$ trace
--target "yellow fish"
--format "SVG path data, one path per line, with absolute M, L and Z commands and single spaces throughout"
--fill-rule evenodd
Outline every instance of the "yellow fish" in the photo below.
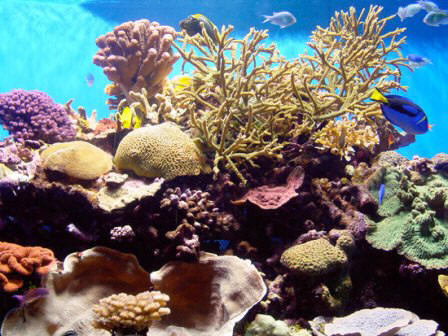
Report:
M 130 128 L 138 128 L 142 126 L 142 118 L 139 117 L 131 111 L 130 107 L 125 107 L 120 114 L 120 117 L 119 117 L 122 127 L 127 129 Z
M 170 82 L 172 86 L 175 93 L 178 93 L 183 90 L 191 86 L 192 84 L 192 77 L 191 77 L 187 75 L 177 75 L 179 76 L 175 76 Z

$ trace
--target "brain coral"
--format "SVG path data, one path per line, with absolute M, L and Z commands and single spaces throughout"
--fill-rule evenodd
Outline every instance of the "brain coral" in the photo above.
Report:
M 385 183 L 386 194 L 382 204 L 378 210 L 379 215 L 384 216 L 378 221 L 370 221 L 366 239 L 373 247 L 388 251 L 396 249 L 399 254 L 403 255 L 408 259 L 419 263 L 428 269 L 440 269 L 448 267 L 448 222 L 444 215 L 448 210 L 448 180 L 440 175 L 432 175 L 425 179 L 425 183 L 417 185 L 411 181 L 410 173 L 405 173 L 396 168 L 388 167 L 379 170 L 370 180 L 369 188 L 373 194 L 377 193 L 379 183 Z
M 280 260 L 282 264 L 292 271 L 296 273 L 308 276 L 317 276 L 326 274 L 331 272 L 346 265 L 348 261 L 347 256 L 342 250 L 332 245 L 324 238 L 313 240 L 305 243 L 293 246 L 284 251 Z
M 74 142 L 57 143 L 50 146 L 41 153 L 41 158 L 43 162 L 43 168 L 49 170 L 61 172 L 71 177 L 83 180 L 91 180 L 99 177 L 109 171 L 112 167 L 112 157 L 110 155 L 99 148 L 89 143 L 82 141 L 72 141 Z
M 129 169 L 139 176 L 154 177 L 162 177 L 167 179 L 171 179 L 177 176 L 190 175 L 198 175 L 201 171 L 201 155 L 199 150 L 190 137 L 177 126 L 170 123 L 165 123 L 153 126 L 148 126 L 134 130 L 124 137 L 119 145 L 114 158 L 114 162 L 117 168 L 122 169 Z

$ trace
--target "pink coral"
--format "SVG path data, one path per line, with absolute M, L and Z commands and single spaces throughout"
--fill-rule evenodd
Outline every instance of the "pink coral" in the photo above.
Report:
M 298 165 L 290 174 L 287 179 L 287 184 L 280 186 L 269 186 L 265 185 L 250 190 L 240 199 L 233 201 L 234 204 L 242 204 L 248 200 L 262 209 L 275 209 L 279 208 L 290 200 L 298 195 L 296 191 L 303 183 L 304 179 L 304 169 Z

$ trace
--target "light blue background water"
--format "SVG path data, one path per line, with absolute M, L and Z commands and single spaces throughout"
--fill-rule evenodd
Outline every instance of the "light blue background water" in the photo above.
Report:
M 335 10 L 347 9 L 353 4 L 358 10 L 371 4 L 379 4 L 385 7 L 383 16 L 394 14 L 399 6 L 406 6 L 410 1 L 394 1 L 386 0 L 378 2 L 359 0 L 355 3 L 344 0 L 206 0 L 65 0 L 42 1 L 34 0 L 0 0 L 0 93 L 17 88 L 41 90 L 49 94 L 58 104 L 74 98 L 74 106 L 82 105 L 89 111 L 96 109 L 99 117 L 107 117 L 110 113 L 105 104 L 107 97 L 102 90 L 108 82 L 101 69 L 92 63 L 92 58 L 98 49 L 95 44 L 96 37 L 109 31 L 118 24 L 125 21 L 146 18 L 180 29 L 178 22 L 190 14 L 203 13 L 218 25 L 231 24 L 235 26 L 235 35 L 240 36 L 246 33 L 251 26 L 270 30 L 270 40 L 276 42 L 282 54 L 288 58 L 293 58 L 304 51 L 306 41 L 317 24 L 326 27 Z M 424 108 L 434 129 L 426 134 L 418 136 L 416 143 L 399 151 L 408 157 L 418 155 L 428 157 L 447 150 L 448 117 L 447 104 L 448 96 L 446 80 L 448 76 L 448 26 L 434 27 L 425 26 L 422 21 L 424 14 L 420 13 L 402 23 L 396 17 L 387 28 L 392 29 L 396 26 L 407 27 L 408 43 L 403 50 L 404 54 L 416 53 L 431 59 L 433 63 L 412 73 L 404 69 L 403 83 L 410 87 L 406 95 Z M 262 24 L 262 15 L 287 9 L 299 19 L 296 25 L 283 29 L 267 24 Z M 90 72 L 95 76 L 93 88 L 86 85 L 85 76 Z M 177 62 L 172 75 L 180 73 L 180 62 Z M 448 0 L 438 2 L 441 8 L 448 8 Z

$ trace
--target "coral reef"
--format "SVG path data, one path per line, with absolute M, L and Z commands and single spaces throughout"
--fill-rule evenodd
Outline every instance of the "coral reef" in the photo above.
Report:
M 42 167 L 47 170 L 60 172 L 70 177 L 83 180 L 91 180 L 96 179 L 112 169 L 112 156 L 99 148 L 87 142 L 81 141 L 71 141 L 73 142 L 56 143 L 48 147 L 41 153 Z
M 98 304 L 94 305 L 92 309 L 95 315 L 93 325 L 97 328 L 104 329 L 112 332 L 118 330 L 130 330 L 141 331 L 149 328 L 153 320 L 159 320 L 164 316 L 170 314 L 170 309 L 166 307 L 169 297 L 165 294 L 158 291 L 146 291 L 135 295 L 131 295 L 123 293 L 112 295 L 101 299 Z
M 114 159 L 114 163 L 118 169 L 129 169 L 139 176 L 154 177 L 162 177 L 168 179 L 172 179 L 178 176 L 189 175 L 198 175 L 202 169 L 201 154 L 198 148 L 189 136 L 183 132 L 176 125 L 169 123 L 164 123 L 156 126 L 148 126 L 134 130 L 125 136 L 120 143 L 117 149 Z
M 47 143 L 51 143 L 70 140 L 73 140 L 76 133 L 74 126 L 69 115 L 62 105 L 57 104 L 45 93 L 38 91 L 14 90 L 12 92 L 0 94 L 0 120 L 3 126 L 15 141 L 22 142 L 29 140 L 43 141 Z
M 12 136 L 0 144 L 0 234 L 6 243 L 0 243 L 0 316 L 11 310 L 3 320 L 1 335 L 73 335 L 82 336 L 137 335 L 167 336 L 178 335 L 212 336 L 275 335 L 279 336 L 380 335 L 444 335 L 439 329 L 446 328 L 448 247 L 448 155 L 407 160 L 391 150 L 415 141 L 415 136 L 400 135 L 369 99 L 374 87 L 386 92 L 392 89 L 407 89 L 400 84 L 401 72 L 407 66 L 400 50 L 405 41 L 402 28 L 388 30 L 392 17 L 380 18 L 382 7 L 372 6 L 368 9 L 336 12 L 327 28 L 315 28 L 306 52 L 295 59 L 285 60 L 274 45 L 264 46 L 269 32 L 252 29 L 240 39 L 233 36 L 232 26 L 209 26 L 213 34 L 188 34 L 145 20 L 124 23 L 97 39 L 99 50 L 93 60 L 113 83 L 105 88 L 112 97 L 107 104 L 115 110 L 110 118 L 97 121 L 95 109 L 89 116 L 83 107 L 73 108 L 71 100 L 61 107 L 39 92 L 16 91 L 0 95 L 0 117 L 7 109 L 26 110 L 20 118 L 4 121 Z M 167 75 L 179 57 L 183 59 L 182 70 L 190 71 L 168 80 Z M 55 121 L 48 126 L 25 118 L 37 116 L 44 122 Z
M 24 278 L 33 274 L 44 275 L 48 273 L 56 260 L 52 251 L 48 249 L 40 247 L 26 247 L 11 243 L 4 242 L 0 242 L 0 283 L 4 291 L 9 292 L 14 292 L 24 285 Z
M 144 87 L 149 98 L 162 90 L 166 78 L 171 71 L 174 63 L 179 59 L 179 55 L 174 54 L 171 47 L 176 33 L 172 27 L 158 25 L 160 24 L 143 19 L 142 20 L 126 22 L 114 28 L 114 31 L 101 36 L 95 42 L 100 49 L 94 57 L 92 62 L 103 68 L 104 73 L 113 84 L 107 89 L 107 93 L 116 97 L 108 100 L 108 104 L 111 109 L 116 109 L 122 99 L 126 99 L 129 106 L 134 101 L 129 94 L 131 91 L 140 92 Z

